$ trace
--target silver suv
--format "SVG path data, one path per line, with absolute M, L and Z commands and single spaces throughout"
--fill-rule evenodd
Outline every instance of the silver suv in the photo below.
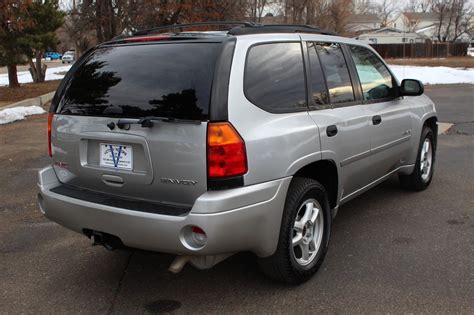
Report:
M 39 172 L 39 206 L 45 216 L 72 230 L 83 234 L 109 249 L 130 247 L 178 255 L 169 269 L 178 273 L 188 261 L 200 269 L 209 268 L 236 252 L 249 251 L 256 254 L 263 272 L 274 279 L 290 283 L 300 283 L 310 278 L 320 266 L 328 249 L 332 220 L 340 206 L 396 173 L 403 187 L 419 191 L 425 189 L 432 179 L 437 135 L 437 118 L 434 103 L 423 94 L 423 85 L 417 80 L 403 80 L 400 84 L 384 61 L 371 47 L 355 40 L 334 36 L 315 27 L 245 24 L 236 26 L 227 31 L 162 33 L 160 28 L 149 30 L 101 44 L 85 54 L 75 63 L 62 82 L 53 100 L 48 120 L 49 146 L 52 165 Z

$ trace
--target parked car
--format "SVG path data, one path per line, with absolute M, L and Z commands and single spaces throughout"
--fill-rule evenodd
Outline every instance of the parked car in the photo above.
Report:
M 468 47 L 467 51 L 467 55 L 473 57 L 474 57 L 474 47 L 472 44 Z
M 61 59 L 62 55 L 60 53 L 56 52 L 47 52 L 44 54 L 44 58 L 47 58 L 51 60 L 57 60 Z
M 257 254 L 262 271 L 271 278 L 295 284 L 308 280 L 321 265 L 328 249 L 332 223 L 339 207 L 393 175 L 398 175 L 402 188 L 420 191 L 429 186 L 433 176 L 437 136 L 437 116 L 434 104 L 424 93 L 422 82 L 406 79 L 399 83 L 388 66 L 370 46 L 356 40 L 335 36 L 310 26 L 269 26 L 246 24 L 221 32 L 183 32 L 170 35 L 148 33 L 114 40 L 100 45 L 79 59 L 65 77 L 54 97 L 48 119 L 49 148 L 52 164 L 39 172 L 39 207 L 46 217 L 111 249 L 124 246 L 179 255 L 169 268 L 176 273 L 188 262 L 199 268 L 209 268 L 236 252 L 249 251 Z
M 75 60 L 75 52 L 73 51 L 67 51 L 62 57 L 62 62 L 63 64 L 68 63 L 73 63 Z

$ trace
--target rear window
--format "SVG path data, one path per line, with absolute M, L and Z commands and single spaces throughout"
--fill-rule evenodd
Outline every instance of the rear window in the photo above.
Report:
M 119 117 L 136 118 L 148 116 L 177 118 L 181 119 L 208 120 L 210 98 L 213 75 L 220 44 L 216 43 L 174 43 L 165 44 L 118 46 L 101 48 L 93 52 L 73 75 L 67 86 L 60 108 L 60 114 L 105 117 Z
M 350 102 L 355 100 L 351 81 L 348 68 L 340 45 L 336 43 L 317 43 L 316 47 L 321 63 L 323 67 L 329 92 L 330 99 L 333 104 L 336 103 Z
M 245 70 L 244 89 L 246 97 L 255 105 L 265 110 L 276 113 L 298 111 L 307 109 L 306 102 L 306 88 L 303 61 L 300 42 L 291 42 L 289 43 L 277 43 L 261 44 L 251 47 L 248 53 Z

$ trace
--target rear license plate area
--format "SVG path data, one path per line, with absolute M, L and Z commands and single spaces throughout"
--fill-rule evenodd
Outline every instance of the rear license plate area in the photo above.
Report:
M 116 144 L 104 143 L 100 143 L 100 167 L 116 169 L 125 170 L 133 170 L 133 149 L 131 145 Z

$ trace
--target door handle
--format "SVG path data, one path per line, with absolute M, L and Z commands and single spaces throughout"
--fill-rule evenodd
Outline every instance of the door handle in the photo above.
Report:
M 119 187 L 123 185 L 124 183 L 124 182 L 123 178 L 119 176 L 109 175 L 102 175 L 102 181 L 106 184 L 110 186 Z
M 372 119 L 373 125 L 377 125 L 381 123 L 382 121 L 382 119 L 380 115 L 376 115 L 372 117 Z
M 326 132 L 328 137 L 332 137 L 336 135 L 338 131 L 338 130 L 336 125 L 331 125 L 327 127 Z

